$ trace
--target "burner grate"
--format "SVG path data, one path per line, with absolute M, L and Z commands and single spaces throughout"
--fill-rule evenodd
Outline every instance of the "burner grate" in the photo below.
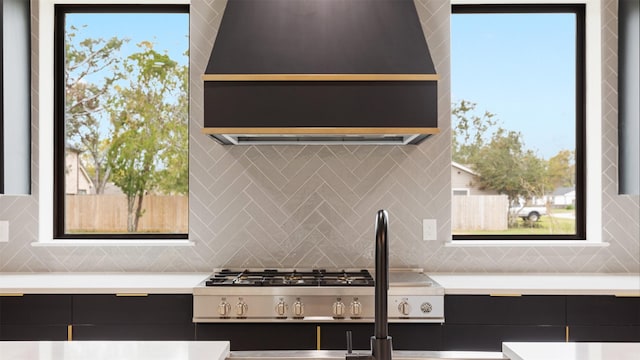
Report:
M 206 286 L 374 286 L 374 282 L 373 278 L 368 270 L 352 271 L 333 271 L 329 272 L 324 269 L 315 269 L 307 271 L 267 269 L 259 271 L 251 270 L 235 271 L 224 269 L 214 274 L 210 279 L 205 282 Z

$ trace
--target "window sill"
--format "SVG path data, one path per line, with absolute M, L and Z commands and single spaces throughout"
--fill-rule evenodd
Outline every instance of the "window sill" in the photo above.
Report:
M 604 242 L 600 242 L 581 240 L 453 240 L 445 243 L 445 247 L 584 247 L 608 247 L 610 243 Z
M 113 246 L 134 246 L 138 247 L 143 246 L 151 246 L 155 247 L 170 246 L 174 247 L 177 246 L 195 246 L 195 242 L 188 240 L 137 240 L 133 239 L 115 240 L 96 240 L 84 239 L 82 240 L 56 240 L 36 242 L 32 242 L 30 246 L 37 247 L 81 247 L 94 246 L 98 247 Z

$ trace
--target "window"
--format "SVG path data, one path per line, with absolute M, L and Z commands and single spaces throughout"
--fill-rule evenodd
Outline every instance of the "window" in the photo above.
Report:
M 451 24 L 453 161 L 471 170 L 471 195 L 463 198 L 454 196 L 452 207 L 453 240 L 576 240 L 586 238 L 585 153 L 585 4 L 559 5 L 550 4 L 530 5 L 495 5 L 453 5 Z
M 469 196 L 469 189 L 452 189 L 452 192 L 453 196 Z
M 66 239 L 186 239 L 188 230 L 188 102 L 189 24 L 188 5 L 55 5 L 54 84 L 55 91 L 54 154 L 54 237 Z

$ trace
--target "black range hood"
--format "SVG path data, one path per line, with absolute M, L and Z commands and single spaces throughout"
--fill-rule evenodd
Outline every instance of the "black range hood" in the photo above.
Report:
M 204 75 L 204 132 L 223 144 L 416 144 L 437 131 L 437 77 L 413 0 L 228 0 L 206 71 Z

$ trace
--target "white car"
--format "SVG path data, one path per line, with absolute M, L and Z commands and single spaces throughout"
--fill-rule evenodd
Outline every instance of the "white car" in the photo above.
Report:
M 517 206 L 510 209 L 516 216 L 520 217 L 524 220 L 529 220 L 527 221 L 535 222 L 539 220 L 542 215 L 547 215 L 546 207 L 542 206 L 529 206 L 521 207 Z

